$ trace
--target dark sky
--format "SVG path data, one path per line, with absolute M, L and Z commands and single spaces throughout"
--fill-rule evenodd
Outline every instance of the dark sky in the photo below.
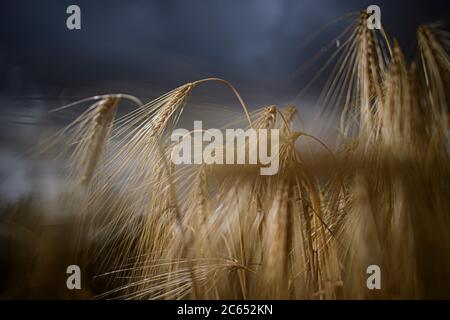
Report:
M 381 6 L 382 21 L 390 35 L 398 36 L 406 53 L 415 51 L 415 31 L 419 24 L 449 17 L 449 0 L 432 0 L 412 1 L 398 0 L 382 1 L 326 0 L 254 0 L 236 1 L 230 0 L 122 1 L 64 0 L 52 1 L 1 0 L 0 19 L 0 95 L 25 96 L 35 94 L 46 96 L 60 96 L 80 92 L 93 94 L 110 90 L 122 89 L 127 92 L 134 91 L 138 94 L 167 89 L 185 82 L 209 76 L 218 76 L 230 80 L 242 90 L 247 90 L 255 95 L 282 97 L 292 96 L 301 89 L 302 84 L 317 71 L 313 69 L 297 77 L 292 76 L 296 69 L 327 44 L 327 39 L 338 34 L 348 25 L 348 21 L 342 21 L 323 31 L 314 41 L 304 44 L 304 40 L 327 23 L 348 13 L 364 10 L 372 3 Z M 66 27 L 66 7 L 71 4 L 80 5 L 82 16 L 82 31 L 69 31 Z

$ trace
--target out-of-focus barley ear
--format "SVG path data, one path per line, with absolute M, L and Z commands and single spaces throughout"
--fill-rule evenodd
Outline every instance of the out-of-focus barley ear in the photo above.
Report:
M 283 123 L 282 125 L 281 134 L 287 134 L 291 129 L 291 128 L 295 114 L 297 114 L 297 110 L 295 107 L 295 106 L 290 105 L 283 110 L 283 115 L 285 120 L 288 125 L 287 126 Z
M 447 49 L 440 42 L 435 30 L 431 26 L 424 25 L 419 27 L 417 35 L 426 87 L 427 97 L 431 108 L 433 120 L 441 125 L 433 127 L 433 139 L 442 141 L 442 136 L 448 129 L 450 125 L 450 59 Z
M 288 279 L 289 281 L 288 270 L 290 245 L 290 228 L 292 227 L 289 223 L 291 213 L 288 209 L 290 186 L 290 182 L 287 182 L 287 177 L 280 180 L 273 204 L 268 214 L 267 229 L 265 239 L 265 244 L 266 250 L 264 256 L 265 265 L 262 277 L 264 278 L 265 286 L 268 291 L 260 293 L 267 298 L 278 299 L 289 298 L 288 291 Z
M 277 107 L 275 105 L 271 105 L 263 108 L 262 108 L 260 112 L 255 113 L 255 117 L 256 117 L 255 121 L 253 123 L 253 128 L 256 129 L 272 129 L 275 123 L 277 111 Z
M 107 141 L 108 135 L 111 129 L 111 125 L 117 109 L 119 98 L 113 96 L 105 99 L 100 102 L 99 103 L 95 110 L 95 114 L 92 120 L 92 123 L 87 144 L 86 153 L 83 165 L 84 169 L 82 176 L 81 183 L 87 185 L 91 180 L 96 166 L 103 152 L 104 152 Z

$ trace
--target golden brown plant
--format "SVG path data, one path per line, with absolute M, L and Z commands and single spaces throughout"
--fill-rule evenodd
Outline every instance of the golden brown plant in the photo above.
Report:
M 320 103 L 332 108 L 331 113 L 340 112 L 340 138 L 334 151 L 318 138 L 303 131 L 296 131 L 295 106 L 281 112 L 274 104 L 251 113 L 236 89 L 224 79 L 209 78 L 182 85 L 113 122 L 117 100 L 112 97 L 101 101 L 84 116 L 75 134 L 83 141 L 76 149 L 74 166 L 90 189 L 83 209 L 93 213 L 90 235 L 99 239 L 91 256 L 101 276 L 111 280 L 111 288 L 99 297 L 138 299 L 243 299 L 266 298 L 274 299 L 411 298 L 450 297 L 450 235 L 450 172 L 448 155 L 449 79 L 450 66 L 448 53 L 430 26 L 421 27 L 417 33 L 422 63 L 408 63 L 397 42 L 389 39 L 384 31 L 368 30 L 365 23 L 367 15 L 361 14 L 355 29 L 342 46 L 342 57 L 325 89 Z M 180 117 L 191 93 L 198 86 L 212 81 L 222 83 L 230 88 L 243 108 L 248 126 L 255 129 L 281 130 L 279 156 L 279 172 L 273 176 L 260 176 L 258 166 L 197 165 L 178 167 L 169 162 L 174 145 L 166 137 Z M 380 265 L 382 272 L 382 290 L 372 291 L 366 287 L 367 267 L 373 264 Z M 320 151 L 298 147 L 299 138 L 321 146 Z M 246 143 L 238 152 L 255 153 Z M 98 166 L 101 153 L 105 158 L 104 165 Z M 102 148 L 111 143 L 108 154 Z

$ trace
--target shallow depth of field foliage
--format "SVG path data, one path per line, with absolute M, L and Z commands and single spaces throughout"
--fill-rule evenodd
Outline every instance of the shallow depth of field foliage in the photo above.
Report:
M 343 34 L 341 44 L 331 58 L 332 73 L 314 110 L 318 117 L 318 126 L 338 127 L 336 144 L 329 147 L 324 138 L 303 131 L 301 107 L 271 105 L 256 109 L 245 104 L 245 94 L 223 79 L 207 78 L 182 85 L 150 102 L 143 104 L 131 96 L 103 95 L 69 126 L 44 145 L 70 161 L 70 173 L 67 177 L 67 188 L 58 201 L 73 214 L 68 220 L 74 229 L 67 233 L 70 256 L 65 260 L 88 270 L 88 287 L 82 292 L 88 297 L 123 299 L 295 299 L 450 298 L 450 170 L 448 132 L 450 121 L 450 63 L 449 54 L 450 34 L 434 25 L 423 25 L 417 31 L 417 60 L 408 61 L 397 42 L 382 30 L 368 30 L 366 25 L 367 14 L 361 14 Z M 262 177 L 258 167 L 249 165 L 173 165 L 169 157 L 174 146 L 168 137 L 179 120 L 190 110 L 189 98 L 199 86 L 206 87 L 214 83 L 233 94 L 242 111 L 241 128 L 280 129 L 280 161 L 278 174 Z M 379 265 L 382 273 L 381 290 L 368 290 L 366 285 L 368 265 Z M 127 115 L 115 117 L 123 98 L 132 99 L 138 106 Z M 47 230 L 41 234 L 41 240 L 50 237 Z M 223 127 L 236 127 L 224 122 Z

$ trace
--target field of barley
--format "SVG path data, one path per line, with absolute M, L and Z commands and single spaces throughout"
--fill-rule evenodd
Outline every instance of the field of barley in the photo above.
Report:
M 223 78 L 194 79 L 149 102 L 124 94 L 114 94 L 92 97 L 76 103 L 88 107 L 68 126 L 56 134 L 46 136 L 32 152 L 34 157 L 47 159 L 52 164 L 66 158 L 64 188 L 51 205 L 68 213 L 62 217 L 47 217 L 44 212 L 48 204 L 32 197 L 3 208 L 0 217 L 1 235 L 10 242 L 3 259 L 11 257 L 7 281 L 1 281 L 0 297 L 35 297 L 121 299 L 407 299 L 450 298 L 450 174 L 449 145 L 450 105 L 450 33 L 438 24 L 422 25 L 417 31 L 417 59 L 407 59 L 397 41 L 386 31 L 366 28 L 367 13 L 359 13 L 344 32 L 328 63 L 332 68 L 314 112 L 319 133 L 337 128 L 332 143 L 329 137 L 307 131 L 300 105 L 249 106 L 245 101 L 245 93 Z M 279 170 L 276 175 L 262 176 L 258 166 L 197 164 L 176 166 L 169 159 L 175 145 L 169 136 L 190 110 L 190 98 L 200 86 L 206 90 L 213 84 L 232 96 L 242 112 L 235 120 L 219 124 L 224 128 L 280 129 Z M 83 273 L 83 290 L 67 291 L 65 267 L 72 264 L 79 265 Z M 380 266 L 382 288 L 370 291 L 367 286 L 367 268 L 372 265 Z M 125 99 L 134 107 L 124 115 L 119 112 Z M 72 108 L 72 104 L 53 111 L 58 112 Z M 239 152 L 252 152 L 244 146 Z

